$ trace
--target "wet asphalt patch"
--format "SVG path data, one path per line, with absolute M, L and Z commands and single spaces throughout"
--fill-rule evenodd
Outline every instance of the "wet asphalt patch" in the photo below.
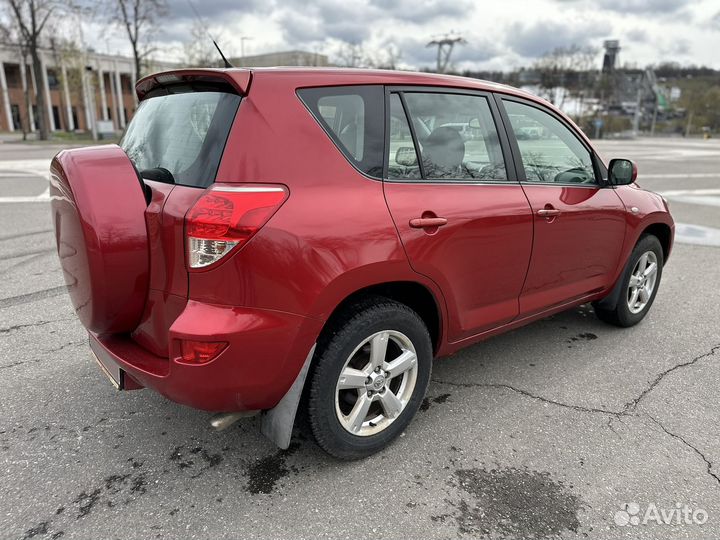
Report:
M 488 470 L 481 468 L 457 469 L 450 484 L 458 489 L 461 496 L 458 502 L 447 501 L 454 507 L 454 512 L 432 516 L 433 521 L 455 520 L 459 536 L 502 538 L 548 539 L 565 536 L 569 533 L 577 533 L 580 528 L 579 512 L 587 505 L 572 490 L 572 486 L 553 478 L 549 473 L 535 471 L 525 468 L 508 467 Z
M 425 397 L 422 402 L 420 408 L 421 411 L 427 411 L 431 407 L 432 403 L 438 404 L 442 404 L 446 402 L 450 398 L 451 394 L 445 393 L 446 394 L 441 394 L 433 398 Z

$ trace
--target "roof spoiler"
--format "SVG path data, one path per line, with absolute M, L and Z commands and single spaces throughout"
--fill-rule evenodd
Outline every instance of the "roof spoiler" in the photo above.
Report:
M 252 71 L 245 69 L 233 69 L 229 70 L 215 69 L 181 69 L 156 73 L 145 77 L 139 80 L 135 87 L 137 96 L 139 100 L 144 99 L 148 93 L 158 88 L 185 82 L 210 82 L 230 84 L 234 88 L 241 94 L 246 95 L 250 86 Z

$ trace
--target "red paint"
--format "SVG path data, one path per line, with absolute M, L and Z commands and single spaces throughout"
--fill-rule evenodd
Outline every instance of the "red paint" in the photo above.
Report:
M 174 73 L 188 81 L 208 77 L 226 82 L 244 95 L 217 174 L 216 183 L 285 186 L 289 195 L 280 208 L 243 244 L 209 267 L 187 270 L 186 216 L 205 190 L 148 181 L 152 200 L 146 208 L 130 163 L 116 146 L 62 152 L 53 163 L 53 208 L 64 271 L 70 277 L 71 297 L 91 335 L 91 346 L 102 361 L 117 364 L 139 385 L 153 388 L 171 399 L 198 408 L 220 411 L 272 408 L 290 387 L 329 316 L 344 299 L 364 288 L 391 282 L 414 282 L 428 289 L 439 309 L 437 355 L 445 355 L 477 341 L 587 301 L 600 299 L 613 287 L 636 241 L 647 227 L 660 224 L 673 230 L 673 220 L 661 198 L 634 185 L 602 188 L 508 183 L 385 183 L 365 177 L 350 165 L 297 97 L 296 89 L 307 86 L 368 84 L 441 86 L 516 95 L 551 108 L 549 104 L 519 90 L 471 79 L 423 74 L 362 70 L 184 70 Z M 137 83 L 140 98 L 164 83 L 155 74 Z M 109 326 L 112 307 L 132 314 Z M 64 245 L 77 251 L 78 262 L 62 254 Z M 93 315 L 84 315 L 82 305 L 89 297 Z M 103 278 L 88 273 L 102 267 Z M 122 284 L 117 291 L 107 283 Z
M 520 299 L 520 310 L 522 315 L 530 315 L 563 302 L 606 290 L 612 282 L 614 270 L 617 266 L 625 234 L 625 207 L 614 189 L 590 187 L 556 187 L 550 184 L 540 185 L 525 184 L 523 188 L 534 214 L 534 232 L 533 255 Z M 538 215 L 545 210 L 555 210 L 550 216 Z
M 518 315 L 518 299 L 528 267 L 532 245 L 532 215 L 525 196 L 517 183 L 511 185 L 443 184 L 425 184 L 385 183 L 385 190 L 387 201 L 413 269 L 436 283 L 443 293 L 448 309 L 448 340 L 453 342 L 510 321 Z M 447 218 L 447 224 L 434 230 L 413 228 L 409 222 L 427 212 Z
M 144 224 L 141 217 L 146 205 L 139 183 L 131 164 L 122 150 L 114 145 L 60 152 L 53 160 L 51 166 L 51 208 L 59 255 L 71 300 L 83 325 L 91 331 L 102 333 L 126 332 L 136 327 L 141 316 L 148 288 L 148 240 Z M 118 178 L 134 183 L 135 190 L 126 190 L 126 182 L 117 182 Z

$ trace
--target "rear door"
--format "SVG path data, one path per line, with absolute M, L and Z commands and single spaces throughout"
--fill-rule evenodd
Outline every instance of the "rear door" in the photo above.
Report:
M 387 154 L 384 187 L 387 202 L 413 269 L 434 280 L 444 292 L 449 315 L 449 341 L 458 341 L 512 320 L 519 314 L 518 299 L 529 263 L 532 240 L 532 216 L 528 202 L 516 178 L 514 169 L 508 166 L 510 152 L 505 134 L 496 127 L 496 104 L 488 93 L 438 88 L 415 88 L 387 89 Z
M 625 208 L 614 189 L 603 185 L 591 150 L 562 118 L 541 105 L 514 98 L 505 97 L 499 99 L 508 129 L 520 180 L 534 213 L 534 239 L 532 259 L 520 300 L 520 315 L 530 315 L 607 288 L 618 263 L 625 232 Z
M 150 249 L 150 275 L 148 297 L 144 315 L 133 336 L 137 342 L 158 355 L 167 355 L 167 330 L 187 304 L 188 288 L 184 227 L 185 214 L 207 187 L 214 182 L 229 133 L 242 97 L 228 84 L 185 84 L 179 83 L 159 88 L 142 100 L 120 143 L 123 148 L 151 190 L 151 199 L 145 213 Z

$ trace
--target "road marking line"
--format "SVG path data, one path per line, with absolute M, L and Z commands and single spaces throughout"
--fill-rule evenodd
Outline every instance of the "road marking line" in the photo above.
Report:
M 707 246 L 720 247 L 720 229 L 690 224 L 680 223 L 676 223 L 675 238 L 676 242 L 680 243 Z
M 21 203 L 44 202 L 48 202 L 50 199 L 50 190 L 48 186 L 45 191 L 39 195 L 33 196 L 2 197 L 0 197 L 0 203 Z
M 646 174 L 642 174 L 642 173 L 638 175 L 640 181 L 645 178 L 720 178 L 720 171 L 715 173 L 668 173 Z
M 16 172 L 0 172 L 0 178 L 15 178 L 28 177 L 32 178 L 40 176 L 32 172 L 22 171 L 18 171 Z
M 709 189 L 671 190 L 661 191 L 658 193 L 666 197 L 688 196 L 705 195 L 720 195 L 720 189 L 714 188 Z

